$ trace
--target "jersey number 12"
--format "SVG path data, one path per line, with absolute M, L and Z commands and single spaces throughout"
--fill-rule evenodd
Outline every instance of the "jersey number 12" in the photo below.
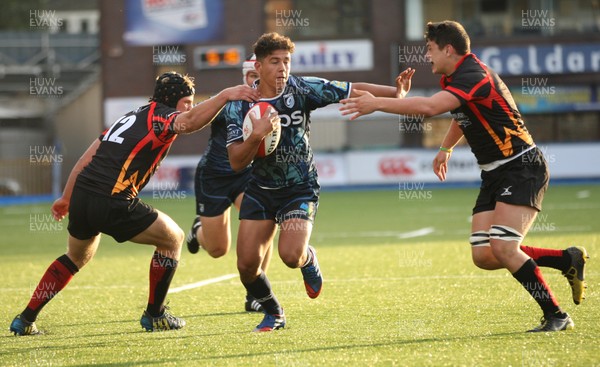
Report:
M 120 135 L 132 126 L 136 119 L 136 115 L 130 115 L 128 116 L 124 116 L 118 120 L 112 125 L 103 138 L 102 141 L 107 141 L 114 142 L 120 144 L 125 140 Z M 118 125 L 122 125 L 120 127 L 113 132 L 113 131 Z

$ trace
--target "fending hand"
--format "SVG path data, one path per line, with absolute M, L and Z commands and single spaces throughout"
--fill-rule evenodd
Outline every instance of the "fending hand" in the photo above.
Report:
M 354 121 L 358 117 L 369 114 L 376 110 L 375 102 L 376 104 L 376 98 L 370 92 L 356 89 L 352 92 L 359 96 L 342 100 L 339 102 L 343 105 L 340 110 L 344 116 L 346 115 L 355 114 L 349 118 Z
M 227 99 L 230 101 L 239 100 L 243 100 L 249 102 L 255 102 L 260 99 L 260 95 L 257 89 L 251 87 L 247 85 L 240 85 L 226 89 L 227 93 Z
M 411 68 L 407 68 L 407 69 L 400 73 L 397 77 L 395 81 L 397 89 L 397 93 L 396 94 L 397 98 L 404 98 L 409 91 L 411 87 L 411 83 L 412 77 L 416 70 Z

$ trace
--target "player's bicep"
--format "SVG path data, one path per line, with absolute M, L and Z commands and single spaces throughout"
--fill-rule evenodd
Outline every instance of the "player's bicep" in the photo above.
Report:
M 456 109 L 461 106 L 462 102 L 457 96 L 449 92 L 445 91 L 440 91 L 429 98 L 428 103 L 431 111 L 431 115 L 437 115 L 445 113 Z

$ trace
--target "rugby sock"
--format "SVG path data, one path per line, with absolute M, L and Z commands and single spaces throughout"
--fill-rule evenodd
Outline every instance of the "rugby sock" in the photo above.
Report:
M 21 314 L 27 321 L 34 322 L 42 308 L 59 292 L 64 288 L 78 271 L 78 267 L 65 254 L 56 259 L 45 272 L 32 295 L 29 303 L 25 309 Z
M 152 258 L 149 275 L 150 283 L 149 296 L 147 308 L 148 313 L 153 317 L 157 317 L 162 315 L 164 310 L 163 306 L 168 290 L 176 269 L 178 265 L 178 261 L 163 255 L 156 251 L 155 251 Z
M 257 279 L 251 283 L 247 284 L 243 284 L 245 287 L 248 293 L 252 296 L 260 303 L 267 314 L 275 315 L 279 315 L 283 314 L 283 310 L 277 299 L 273 293 L 271 287 L 270 283 L 264 272 L 261 272 Z
M 524 252 L 529 256 L 540 266 L 554 268 L 562 271 L 566 271 L 570 267 L 571 261 L 571 257 L 566 251 L 558 249 L 554 249 L 540 248 L 521 245 L 520 248 Z
M 537 265 L 532 259 L 528 259 L 519 270 L 512 274 L 515 279 L 520 282 L 522 286 L 526 289 L 539 305 L 545 315 L 553 315 L 562 312 L 552 292 L 547 285 Z

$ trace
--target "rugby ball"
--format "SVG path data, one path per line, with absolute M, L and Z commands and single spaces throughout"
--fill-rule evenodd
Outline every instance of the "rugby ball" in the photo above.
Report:
M 274 112 L 275 110 L 270 103 L 264 102 L 258 102 L 250 108 L 244 119 L 242 129 L 243 135 L 242 133 L 243 140 L 246 140 L 251 134 L 253 130 L 253 124 L 249 114 L 253 114 L 254 118 L 260 118 L 270 107 Z M 281 124 L 279 123 L 277 127 L 270 133 L 264 137 L 259 146 L 256 157 L 264 157 L 274 152 L 279 142 L 281 134 Z

